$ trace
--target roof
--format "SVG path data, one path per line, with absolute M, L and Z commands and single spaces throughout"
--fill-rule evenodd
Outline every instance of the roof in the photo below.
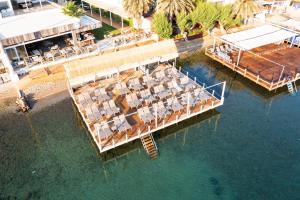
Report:
M 100 77 L 108 75 L 130 69 L 140 66 L 160 61 L 163 62 L 178 57 L 177 49 L 174 40 L 163 40 L 165 41 L 156 42 L 151 44 L 128 49 L 115 52 L 107 53 L 102 55 L 91 57 L 85 59 L 77 60 L 65 65 L 66 72 L 71 85 L 75 85 L 79 84 L 90 77 Z
M 26 34 L 35 32 L 51 28 L 72 24 L 80 24 L 80 19 L 78 18 L 68 16 L 62 13 L 61 9 L 56 8 L 52 9 L 36 12 L 20 15 L 5 18 L 0 20 L 0 39 L 4 39 L 13 37 Z
M 255 48 L 269 44 L 278 42 L 295 36 L 299 34 L 292 31 L 287 30 L 283 28 L 271 25 L 264 25 L 255 28 L 235 33 L 229 34 L 228 34 L 221 36 L 221 39 L 230 43 L 240 48 L 245 50 L 249 50 Z
M 74 30 L 77 31 L 84 31 L 93 29 L 101 27 L 101 23 L 97 20 L 87 16 L 82 16 L 79 18 L 68 16 L 63 13 L 61 9 L 57 8 L 42 11 L 9 17 L 0 20 L 0 40 L 2 40 L 3 46 L 10 46 L 29 41 L 34 41 L 41 38 L 41 37 L 45 38 L 49 36 L 56 35 Z
M 122 0 L 84 0 L 84 2 L 86 2 L 96 7 L 101 8 L 103 9 L 111 12 L 122 17 L 123 18 L 128 18 L 129 16 L 125 10 L 124 9 L 122 4 Z
M 297 21 L 293 19 L 291 19 L 278 23 L 281 25 L 287 27 L 291 29 L 300 31 L 300 21 Z

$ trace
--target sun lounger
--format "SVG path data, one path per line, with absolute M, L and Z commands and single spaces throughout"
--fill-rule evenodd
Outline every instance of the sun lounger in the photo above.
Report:
M 96 120 L 100 120 L 102 117 L 102 116 L 97 105 L 96 104 L 92 104 L 91 109 L 93 113 L 96 118 Z
M 139 109 L 138 110 L 138 114 L 141 119 L 144 123 L 148 123 L 152 121 L 154 118 L 154 117 L 151 113 L 148 107 L 144 107 Z
M 157 113 L 157 115 L 158 118 L 162 118 L 169 114 L 169 112 L 165 107 L 163 103 L 164 102 L 159 101 L 161 102 L 156 103 L 155 102 L 152 106 L 153 113 L 155 117 Z
M 111 116 L 115 114 L 111 108 L 110 107 L 108 102 L 103 102 L 103 111 L 105 115 Z
M 126 100 L 130 108 L 135 108 L 139 106 L 139 104 L 140 106 L 142 102 L 137 98 L 136 94 L 129 94 L 127 95 L 126 96 Z

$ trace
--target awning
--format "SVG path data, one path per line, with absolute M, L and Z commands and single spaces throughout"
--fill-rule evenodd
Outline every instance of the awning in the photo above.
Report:
M 68 16 L 63 13 L 61 9 L 56 8 L 47 10 L 20 15 L 4 18 L 0 20 L 0 39 L 2 42 L 3 46 L 9 46 L 29 41 L 33 41 L 37 39 L 44 38 L 50 36 L 56 35 L 73 30 L 88 29 L 97 28 L 101 26 L 101 22 L 98 21 L 87 16 L 83 16 L 79 18 L 73 17 Z
M 300 31 L 300 21 L 297 21 L 293 19 L 291 19 L 278 23 L 281 25 L 294 30 Z
M 117 15 L 118 15 L 123 18 L 129 18 L 129 16 L 125 10 L 124 9 L 122 4 L 122 0 L 82 0 L 85 2 L 95 7 L 103 9 L 107 11 L 109 11 Z
M 166 40 L 164 41 L 156 42 L 151 44 L 119 51 L 97 56 L 91 57 L 87 59 L 77 60 L 67 64 L 65 64 L 66 73 L 69 80 L 71 86 L 78 85 L 85 82 L 92 80 L 96 77 L 101 77 L 109 75 L 144 65 L 158 62 L 162 62 L 176 58 L 178 55 L 177 48 L 173 40 Z
M 245 50 L 249 50 L 255 48 L 269 44 L 274 43 L 297 36 L 298 34 L 292 31 L 287 30 L 276 26 L 270 25 L 265 25 L 251 29 L 235 33 L 224 35 L 220 38 L 223 40 L 233 44 L 234 45 L 240 48 Z

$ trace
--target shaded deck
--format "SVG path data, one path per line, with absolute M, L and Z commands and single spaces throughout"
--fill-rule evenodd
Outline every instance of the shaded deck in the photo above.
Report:
M 85 85 L 73 90 L 71 94 L 76 105 L 93 138 L 101 153 L 144 136 L 194 116 L 222 105 L 224 100 L 222 95 L 217 96 L 217 93 L 212 88 L 211 93 L 193 80 L 189 79 L 190 83 L 193 84 L 193 88 L 176 93 L 168 92 L 168 97 L 161 100 L 157 98 L 155 99 L 153 103 L 147 103 L 143 101 L 139 91 L 130 90 L 130 94 L 136 94 L 143 103 L 136 108 L 130 108 L 125 96 L 119 94 L 115 90 L 116 83 L 125 82 L 133 78 L 138 78 L 142 84 L 142 78 L 145 74 L 140 70 L 137 71 L 133 70 L 128 70 L 122 72 L 114 77 L 102 79 Z M 169 114 L 167 114 L 163 117 L 158 117 L 145 124 L 137 112 L 138 108 L 146 107 L 149 108 L 153 116 L 157 116 L 157 112 L 152 105 L 158 101 L 162 101 L 167 109 L 167 98 L 176 97 L 181 102 L 180 96 L 184 93 L 192 94 L 193 90 L 198 88 L 202 90 L 200 91 L 204 93 L 207 98 L 200 99 L 193 105 L 183 105 L 179 111 L 174 112 L 169 109 Z M 78 97 L 80 95 L 88 92 L 93 99 L 94 91 L 98 88 L 105 88 L 105 90 L 111 99 L 113 99 L 116 105 L 121 110 L 118 114 L 109 116 L 104 114 L 101 118 L 92 122 L 88 118 L 86 110 L 90 105 L 82 105 Z M 94 124 L 107 124 L 111 130 L 114 124 L 113 117 L 124 114 L 131 127 L 129 130 L 121 132 L 115 130 L 112 135 L 106 138 L 102 138 L 97 132 Z M 174 77 L 166 75 L 164 79 L 157 83 L 165 85 L 165 84 L 175 78 Z M 103 103 L 98 101 L 93 100 L 93 104 L 97 105 L 99 111 L 103 110 Z M 159 70 L 164 70 L 171 66 L 160 65 L 152 74 L 152 75 Z M 143 89 L 149 88 L 153 96 L 155 94 L 152 89 L 145 85 Z M 183 73 L 179 72 L 180 77 L 185 77 Z
M 222 50 L 227 49 L 230 45 L 224 45 L 216 46 L 216 50 L 213 50 L 213 47 L 209 47 L 206 51 L 206 55 L 228 67 L 234 71 L 238 72 L 238 73 L 270 91 L 274 90 L 287 84 L 288 80 L 295 81 L 300 79 L 300 65 L 298 64 L 298 60 L 300 56 L 300 48 L 292 46 L 292 47 L 287 43 L 283 43 L 279 44 L 271 44 L 256 48 L 249 51 L 242 51 L 239 62 L 238 57 L 239 53 L 237 49 L 234 49 L 230 52 L 222 52 Z

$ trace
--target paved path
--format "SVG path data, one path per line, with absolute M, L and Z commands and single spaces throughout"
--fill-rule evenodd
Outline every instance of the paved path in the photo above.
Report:
M 112 20 L 112 25 L 109 18 L 110 17 L 103 16 L 103 14 L 101 18 L 100 15 L 97 13 L 93 12 L 92 16 L 90 12 L 86 12 L 86 16 L 87 15 L 96 19 L 104 23 L 112 26 L 117 29 L 121 29 L 122 27 L 121 23 L 119 22 L 115 22 L 117 21 Z M 128 26 L 125 23 L 124 22 L 124 28 Z

